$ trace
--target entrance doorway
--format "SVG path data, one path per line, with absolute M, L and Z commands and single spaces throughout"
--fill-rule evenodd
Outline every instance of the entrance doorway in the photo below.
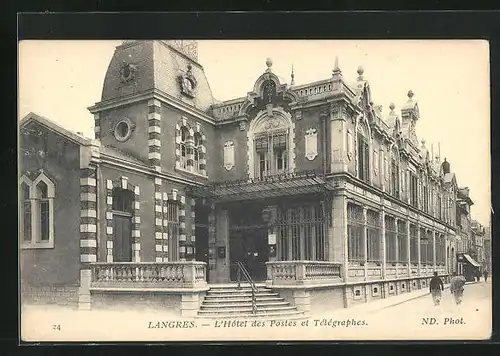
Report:
M 209 236 L 208 217 L 210 212 L 210 205 L 205 204 L 201 201 L 196 201 L 195 208 L 195 261 L 201 261 L 206 263 L 206 279 L 209 284 L 209 246 L 208 242 Z
M 231 263 L 230 278 L 233 282 L 237 280 L 237 262 L 241 262 L 246 268 L 254 281 L 265 281 L 267 276 L 266 262 L 269 260 L 267 237 L 267 228 L 256 228 L 252 229 L 238 229 L 230 230 L 230 261 Z

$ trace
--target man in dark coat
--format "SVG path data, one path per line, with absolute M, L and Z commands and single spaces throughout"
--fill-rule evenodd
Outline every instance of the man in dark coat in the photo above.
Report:
M 441 296 L 441 291 L 445 290 L 444 289 L 444 286 L 442 281 L 437 272 L 434 272 L 434 275 L 429 284 L 430 292 L 432 296 L 434 303 L 435 307 L 436 306 L 440 304 Z
M 488 275 L 488 271 L 485 269 L 484 268 L 483 274 L 485 282 L 487 282 Z

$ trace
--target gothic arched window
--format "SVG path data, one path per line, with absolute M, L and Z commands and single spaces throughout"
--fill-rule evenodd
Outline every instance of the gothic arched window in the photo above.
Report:
M 21 225 L 21 229 L 23 248 L 35 247 L 38 248 L 42 247 L 51 248 L 54 246 L 54 209 L 55 187 L 51 180 L 42 172 L 32 184 L 26 177 L 22 177 L 21 188 L 21 200 L 22 206 Z
M 27 183 L 23 182 L 21 184 L 21 202 L 22 206 L 21 221 L 21 232 L 22 238 L 24 242 L 31 242 L 32 234 L 32 226 L 31 222 L 32 216 L 32 206 L 31 208 L 32 203 L 30 195 L 30 187 Z

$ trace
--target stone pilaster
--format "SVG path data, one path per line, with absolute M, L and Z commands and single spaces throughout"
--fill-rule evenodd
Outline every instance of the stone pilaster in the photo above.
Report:
M 150 164 L 157 172 L 161 172 L 161 102 L 156 99 L 151 99 L 148 103 L 148 159 Z
M 80 171 L 80 198 L 81 202 L 80 225 L 80 262 L 85 265 L 85 264 L 97 261 L 97 191 L 96 168 L 91 166 L 88 168 L 82 168 Z

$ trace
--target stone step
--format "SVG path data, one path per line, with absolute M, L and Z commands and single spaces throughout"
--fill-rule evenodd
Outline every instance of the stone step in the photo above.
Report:
M 237 283 L 233 283 L 229 284 L 214 284 L 210 285 L 210 288 L 213 289 L 233 289 L 238 287 Z M 266 287 L 265 283 L 255 283 L 254 285 L 258 288 L 266 288 Z M 246 283 L 241 283 L 240 286 L 242 288 L 250 288 L 250 284 Z
M 243 288 L 239 289 L 235 288 L 215 289 L 210 288 L 207 292 L 208 293 L 218 294 L 229 293 L 236 293 L 240 292 L 251 293 L 251 288 Z M 254 292 L 257 293 L 266 293 L 271 292 L 273 291 L 269 289 L 259 288 Z
M 236 319 L 240 318 L 251 319 L 264 319 L 264 318 L 276 320 L 285 319 L 285 320 L 296 319 L 305 319 L 309 318 L 304 312 L 300 311 L 292 310 L 294 311 L 289 311 L 273 312 L 254 314 L 250 311 L 248 312 L 229 314 L 213 313 L 215 314 L 199 314 L 194 318 L 201 319 L 224 319 Z
M 217 308 L 217 309 L 204 310 L 206 309 L 199 310 L 198 315 L 220 315 L 227 314 L 252 313 L 252 309 L 251 306 L 249 307 L 227 308 L 221 309 Z M 269 307 L 265 307 L 257 308 L 256 314 L 262 314 L 275 312 L 282 313 L 289 311 L 296 311 L 296 308 L 293 306 L 283 306 L 273 307 L 267 306 Z
M 222 292 L 214 293 L 210 291 L 207 291 L 206 296 L 206 297 L 210 297 L 215 298 L 219 297 L 244 296 L 251 296 L 252 294 L 250 291 L 246 292 L 239 291 L 231 292 Z M 279 294 L 278 293 L 270 292 L 259 292 L 254 294 L 256 295 L 254 296 L 263 296 L 268 297 L 275 296 L 279 296 Z
M 204 299 L 204 303 L 214 304 L 223 302 L 224 303 L 240 303 L 251 302 L 251 297 L 241 298 L 223 298 L 217 297 L 219 298 L 212 298 Z M 277 297 L 256 297 L 256 301 L 259 303 L 260 302 L 283 302 L 285 298 Z
M 201 310 L 209 310 L 214 309 L 218 310 L 223 309 L 228 310 L 232 309 L 247 308 L 252 308 L 252 302 L 247 302 L 230 304 L 220 303 L 213 303 L 207 304 L 204 302 L 201 306 Z M 291 305 L 287 302 L 279 301 L 277 302 L 267 302 L 261 303 L 257 302 L 256 304 L 258 309 L 262 309 L 266 307 L 287 307 Z

